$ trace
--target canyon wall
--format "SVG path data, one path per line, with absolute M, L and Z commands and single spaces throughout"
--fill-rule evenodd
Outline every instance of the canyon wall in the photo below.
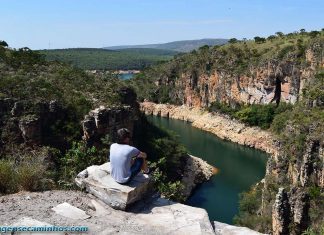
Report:
M 177 95 L 182 98 L 184 104 L 190 107 L 208 107 L 212 102 L 216 101 L 226 103 L 263 104 L 267 104 L 271 102 L 284 102 L 293 104 L 298 100 L 301 93 L 307 80 L 314 76 L 315 69 L 319 64 L 323 64 L 324 60 L 320 61 L 313 50 L 309 49 L 306 53 L 306 59 L 308 66 L 303 67 L 292 61 L 282 61 L 270 60 L 256 67 L 250 67 L 248 75 L 234 75 L 229 71 L 213 71 L 210 75 L 205 73 L 200 75 L 189 73 L 183 73 L 177 81 L 175 85 L 179 87 Z

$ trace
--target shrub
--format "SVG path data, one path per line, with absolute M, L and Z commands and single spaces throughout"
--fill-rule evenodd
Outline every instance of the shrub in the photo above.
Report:
M 17 188 L 17 174 L 15 170 L 13 162 L 3 159 L 1 160 L 0 161 L 0 193 L 11 193 L 16 192 Z
M 72 188 L 74 185 L 74 179 L 79 172 L 92 165 L 98 165 L 102 164 L 108 160 L 107 156 L 103 156 L 99 154 L 97 149 L 93 146 L 88 148 L 85 143 L 81 141 L 82 142 L 73 142 L 72 148 L 67 151 L 60 160 L 60 166 L 61 170 L 59 184 L 61 186 L 64 188 Z
M 25 161 L 24 163 L 20 164 L 17 168 L 17 176 L 19 184 L 20 189 L 22 189 L 28 191 L 34 191 L 46 189 L 48 188 L 44 185 L 46 177 L 45 167 L 39 163 L 37 163 L 29 161 Z
M 239 119 L 241 121 L 250 125 L 255 126 L 259 126 L 263 129 L 268 129 L 273 119 L 275 111 L 275 106 L 273 105 L 252 105 L 246 107 L 235 113 L 235 117 Z

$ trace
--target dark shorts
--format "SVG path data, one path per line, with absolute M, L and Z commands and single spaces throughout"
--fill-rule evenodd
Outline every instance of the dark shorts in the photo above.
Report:
M 142 158 L 136 158 L 134 162 L 131 167 L 131 175 L 127 182 L 126 182 L 122 184 L 126 184 L 128 183 L 140 172 L 142 167 L 144 163 L 144 159 Z

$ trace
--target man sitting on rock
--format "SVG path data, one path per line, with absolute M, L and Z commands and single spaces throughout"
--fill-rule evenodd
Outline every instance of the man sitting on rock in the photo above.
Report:
M 111 174 L 112 178 L 117 182 L 121 184 L 126 184 L 130 182 L 141 170 L 146 174 L 150 171 L 147 166 L 146 157 L 147 157 L 146 153 L 140 151 L 136 148 L 129 145 L 131 136 L 130 132 L 127 128 L 122 128 L 117 131 L 117 143 L 112 144 L 110 148 L 110 154 Z

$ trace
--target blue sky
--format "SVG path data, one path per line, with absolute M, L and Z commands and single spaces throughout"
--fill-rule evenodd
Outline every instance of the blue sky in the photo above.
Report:
M 8 42 L 11 47 L 21 47 L 25 46 L 35 49 L 83 47 L 98 47 L 118 45 L 158 43 L 179 40 L 209 38 L 251 38 L 255 36 L 267 36 L 278 31 L 287 33 L 304 28 L 308 30 L 318 30 L 324 27 L 324 0 L 318 0 L 0 0 L 0 39 Z

